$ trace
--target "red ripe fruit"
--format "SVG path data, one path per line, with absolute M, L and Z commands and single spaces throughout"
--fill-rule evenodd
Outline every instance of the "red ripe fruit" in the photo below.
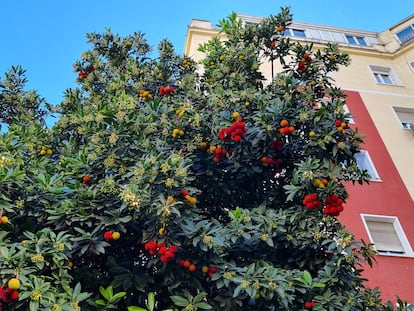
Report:
M 112 238 L 112 232 L 110 231 L 106 231 L 104 234 L 104 239 L 107 240 L 111 240 Z
M 172 253 L 175 253 L 177 251 L 177 247 L 175 245 L 171 245 L 169 249 Z
M 184 264 L 185 260 L 181 259 L 180 259 L 178 263 L 180 266 L 184 266 Z
M 82 177 L 82 180 L 84 184 L 90 184 L 91 180 L 91 177 L 87 175 L 86 175 Z
M 145 246 L 145 249 L 149 251 L 150 250 L 155 250 L 157 247 L 157 243 L 153 241 L 149 241 L 145 244 L 144 248 Z
M 311 310 L 315 304 L 315 302 L 313 301 L 306 301 L 304 305 L 305 309 Z
M 166 246 L 164 242 L 159 242 L 161 243 L 157 243 L 157 247 L 155 248 L 161 248 Z
M 169 260 L 173 259 L 174 257 L 174 253 L 172 251 L 168 250 L 164 253 L 164 256 Z
M 342 123 L 342 121 L 338 119 L 338 120 L 335 121 L 335 125 L 336 127 L 340 127 Z
M 158 253 L 159 255 L 163 255 L 167 252 L 167 248 L 165 247 L 161 247 L 160 249 L 159 247 Z
M 271 48 L 275 48 L 276 46 L 276 42 L 272 41 L 271 44 Z
M 300 61 L 298 66 L 298 70 L 302 72 L 305 72 L 307 68 L 304 61 Z
M 183 189 L 182 191 L 181 189 L 181 195 L 185 197 L 185 196 L 189 195 L 189 191 L 187 189 Z
M 166 263 L 168 260 L 168 258 L 164 255 L 163 254 L 160 258 L 161 262 Z
M 10 296 L 12 300 L 16 300 L 19 296 L 19 292 L 18 291 L 14 291 L 10 294 L 12 295 Z

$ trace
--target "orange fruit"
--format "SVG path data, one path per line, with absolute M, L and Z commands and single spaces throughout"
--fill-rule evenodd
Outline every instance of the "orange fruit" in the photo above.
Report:
M 183 263 L 183 266 L 188 269 L 191 265 L 191 262 L 187 260 L 186 259 Z
M 280 121 L 280 125 L 281 127 L 285 127 L 289 125 L 289 122 L 285 119 L 284 119 Z
M 192 272 L 196 270 L 196 266 L 194 264 L 190 264 L 190 266 L 188 268 L 189 271 Z
M 207 266 L 203 266 L 201 269 L 201 270 L 203 273 L 207 273 L 209 271 L 209 267 Z
M 9 220 L 7 216 L 2 216 L 0 219 L 0 223 L 4 224 L 9 222 Z

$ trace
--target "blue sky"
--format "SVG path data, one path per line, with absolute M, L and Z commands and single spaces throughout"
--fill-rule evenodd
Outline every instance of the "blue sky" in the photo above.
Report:
M 75 86 L 76 74 L 73 70 L 72 64 L 77 60 L 82 52 L 90 48 L 86 41 L 86 34 L 90 32 L 104 32 L 107 27 L 121 36 L 131 34 L 136 31 L 142 31 L 149 42 L 155 49 L 160 40 L 167 38 L 172 42 L 177 52 L 182 54 L 187 28 L 192 19 L 210 20 L 214 24 L 233 12 L 258 16 L 265 16 L 278 13 L 281 6 L 290 6 L 295 21 L 381 32 L 414 13 L 414 6 L 412 0 L 381 1 L 377 0 L 356 0 L 339 1 L 314 0 L 310 1 L 300 0 L 179 0 L 171 1 L 129 0 L 1 0 L 0 17 L 0 76 L 3 77 L 5 72 L 13 65 L 21 65 L 27 70 L 28 88 L 35 89 L 51 104 L 58 104 L 63 98 L 63 93 L 66 88 Z

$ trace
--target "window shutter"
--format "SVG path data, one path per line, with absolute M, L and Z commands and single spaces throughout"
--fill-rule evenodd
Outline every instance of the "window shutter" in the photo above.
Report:
M 380 252 L 386 252 L 403 253 L 405 252 L 400 240 L 395 230 L 394 226 L 392 222 L 368 221 L 366 221 L 367 226 L 368 226 L 371 237 L 375 245 L 376 249 Z

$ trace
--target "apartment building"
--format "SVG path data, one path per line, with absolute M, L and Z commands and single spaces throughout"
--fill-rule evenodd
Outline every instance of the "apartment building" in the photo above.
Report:
M 351 65 L 340 70 L 332 75 L 338 86 L 348 94 L 346 107 L 353 116 L 350 123 L 366 136 L 364 150 L 356 155 L 359 167 L 367 169 L 371 177 L 371 184 L 362 186 L 350 184 L 347 188 L 350 195 L 345 213 L 341 214 L 340 219 L 347 228 L 355 234 L 356 238 L 375 243 L 378 254 L 373 268 L 365 267 L 364 277 L 368 278 L 370 287 L 378 287 L 383 294 L 384 300 L 396 300 L 396 295 L 414 304 L 414 289 L 412 285 L 414 277 L 414 88 L 414 14 L 387 29 L 376 32 L 305 23 L 294 22 L 286 29 L 286 33 L 291 39 L 306 43 L 313 43 L 315 49 L 321 48 L 328 42 L 337 43 L 342 51 L 350 55 Z M 214 36 L 220 35 L 209 21 L 193 19 L 188 28 L 184 50 L 184 54 L 198 60 L 204 56 L 197 50 L 198 46 Z M 271 63 L 264 63 L 260 68 L 267 79 L 271 80 Z M 262 17 L 238 15 L 246 23 L 258 23 Z

